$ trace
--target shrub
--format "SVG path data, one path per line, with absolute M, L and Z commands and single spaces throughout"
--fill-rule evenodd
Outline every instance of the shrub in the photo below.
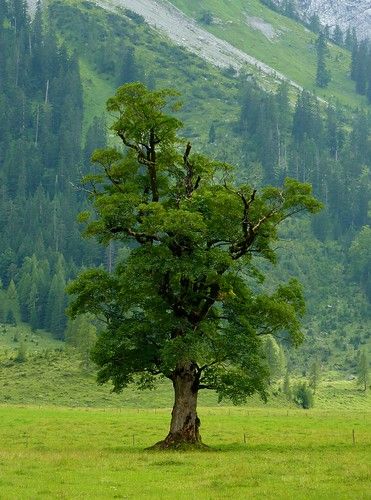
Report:
M 141 15 L 129 9 L 124 9 L 124 11 L 125 15 L 135 22 L 137 24 L 144 24 L 145 22 L 145 18 Z
M 213 16 L 212 12 L 208 10 L 204 10 L 201 14 L 199 18 L 199 20 L 202 24 L 209 25 L 213 24 Z
M 299 406 L 305 409 L 313 408 L 314 404 L 314 399 L 312 390 L 308 387 L 307 383 L 303 382 L 303 383 L 299 384 L 294 388 L 293 395 L 294 402 Z
M 27 351 L 26 344 L 22 341 L 19 346 L 17 354 L 15 358 L 15 361 L 19 363 L 23 363 L 26 361 L 27 357 Z

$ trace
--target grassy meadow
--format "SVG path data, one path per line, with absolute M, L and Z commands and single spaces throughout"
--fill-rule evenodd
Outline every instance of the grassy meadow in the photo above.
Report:
M 368 486 L 371 458 L 371 397 L 358 389 L 354 380 L 340 379 L 338 374 L 324 374 L 315 398 L 315 408 L 308 410 L 299 409 L 285 400 L 282 394 L 272 397 L 267 406 L 254 397 L 243 408 L 218 405 L 216 396 L 208 391 L 200 393 L 200 413 L 203 441 L 211 447 L 207 452 L 158 452 L 144 450 L 167 435 L 172 395 L 170 385 L 162 382 L 155 391 L 139 391 L 130 387 L 121 394 L 111 394 L 108 386 L 96 386 L 94 371 L 82 369 L 78 355 L 71 349 L 62 349 L 61 343 L 40 332 L 32 332 L 25 326 L 7 327 L 0 338 L 0 499 L 150 498 L 173 499 L 265 498 L 284 499 L 357 499 L 370 498 Z M 27 346 L 25 362 L 14 361 L 22 341 Z
M 160 498 L 186 499 L 253 498 L 298 499 L 303 498 L 354 499 L 370 498 L 368 489 L 371 457 L 370 413 L 362 411 L 340 411 L 227 408 L 200 408 L 203 440 L 211 447 L 209 452 L 152 452 L 144 449 L 166 435 L 170 410 L 148 409 L 142 410 L 42 408 L 11 406 L 0 406 L 0 498 L 8 499 L 65 498 Z M 352 436 L 354 428 L 355 444 Z

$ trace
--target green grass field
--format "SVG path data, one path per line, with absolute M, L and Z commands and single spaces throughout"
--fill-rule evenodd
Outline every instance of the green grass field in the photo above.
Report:
M 200 408 L 203 440 L 212 448 L 207 452 L 156 452 L 143 450 L 166 435 L 169 416 L 169 410 L 89 410 L 1 406 L 0 411 L 0 497 L 5 499 L 74 498 L 114 498 L 217 499 L 221 498 L 328 499 L 357 499 L 370 498 L 369 483 L 370 446 L 371 442 L 369 412 L 337 412 L 225 408 Z M 352 438 L 353 428 L 355 432 L 355 445 Z

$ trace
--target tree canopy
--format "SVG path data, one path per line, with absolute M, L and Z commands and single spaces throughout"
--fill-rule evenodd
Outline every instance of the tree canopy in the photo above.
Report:
M 110 273 L 100 268 L 86 270 L 68 287 L 73 299 L 69 309 L 72 317 L 91 312 L 104 322 L 92 355 L 99 368 L 98 379 L 101 383 L 111 380 L 117 392 L 135 380 L 146 386 L 159 374 L 172 380 L 175 391 L 175 402 L 169 435 L 164 442 L 166 446 L 180 441 L 199 442 L 199 422 L 196 411 L 198 389 L 215 389 L 221 398 L 228 397 L 236 404 L 257 391 L 265 399 L 269 375 L 261 338 L 267 334 L 284 336 L 296 346 L 301 342 L 300 318 L 306 310 L 300 285 L 295 279 L 280 285 L 274 290 L 262 286 L 264 278 L 257 265 L 263 258 L 273 263 L 277 260 L 274 247 L 278 238 L 278 226 L 287 218 L 302 212 L 316 213 L 322 206 L 312 195 L 311 185 L 287 178 L 282 187 L 265 187 L 259 190 L 235 181 L 233 167 L 193 152 L 191 145 L 177 136 L 182 123 L 171 114 L 180 107 L 178 94 L 170 90 L 148 91 L 143 84 L 133 83 L 121 86 L 107 104 L 107 110 L 116 116 L 112 128 L 123 147 L 96 150 L 92 158 L 102 171 L 84 177 L 85 188 L 89 191 L 93 210 L 80 215 L 80 220 L 86 223 L 85 233 L 105 244 L 115 239 L 130 245 L 131 253 Z

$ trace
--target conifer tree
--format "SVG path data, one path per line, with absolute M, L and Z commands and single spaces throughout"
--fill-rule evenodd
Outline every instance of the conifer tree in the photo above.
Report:
M 321 30 L 321 25 L 320 20 L 318 14 L 314 14 L 310 17 L 309 24 L 309 29 L 315 33 L 319 33 Z
M 354 77 L 356 84 L 356 92 L 362 95 L 366 95 L 366 89 L 369 77 L 368 70 L 368 46 L 367 41 L 364 40 L 360 42 L 357 53 L 356 55 L 357 59 L 355 64 Z
M 66 284 L 64 276 L 61 272 L 57 272 L 53 277 L 50 287 L 47 301 L 46 318 L 46 327 L 57 339 L 63 339 L 67 321 L 66 319 L 65 310 L 67 305 L 65 291 Z
M 359 353 L 358 368 L 358 373 L 357 384 L 361 386 L 365 392 L 367 391 L 369 383 L 369 362 L 368 357 L 366 351 L 366 349 L 364 349 Z
M 209 143 L 214 144 L 216 140 L 216 134 L 215 125 L 216 124 L 212 123 L 209 130 Z
M 331 79 L 330 73 L 327 67 L 326 63 L 326 59 L 328 52 L 327 44 L 325 34 L 324 32 L 321 32 L 318 38 L 316 43 L 317 55 L 317 64 L 316 81 L 316 85 L 322 88 L 327 87 Z
M 344 42 L 344 36 L 342 31 L 338 24 L 337 26 L 336 24 L 335 29 L 332 38 L 333 42 L 339 46 L 343 46 Z
M 292 391 L 291 387 L 289 370 L 287 369 L 286 369 L 282 388 L 283 392 L 286 396 L 286 398 L 290 401 L 292 398 Z
M 313 393 L 315 393 L 318 387 L 320 380 L 320 364 L 318 360 L 316 360 L 311 364 L 309 372 L 309 386 L 313 391 Z
M 19 323 L 20 315 L 20 308 L 17 290 L 15 284 L 13 280 L 11 280 L 8 287 L 6 296 L 7 306 L 7 311 L 8 309 L 7 315 L 8 321 L 11 317 L 11 324 Z
M 119 67 L 119 71 L 118 75 L 117 80 L 118 85 L 120 85 L 141 80 L 141 72 L 135 56 L 135 50 L 133 46 L 129 46 L 124 48 L 121 63 Z

